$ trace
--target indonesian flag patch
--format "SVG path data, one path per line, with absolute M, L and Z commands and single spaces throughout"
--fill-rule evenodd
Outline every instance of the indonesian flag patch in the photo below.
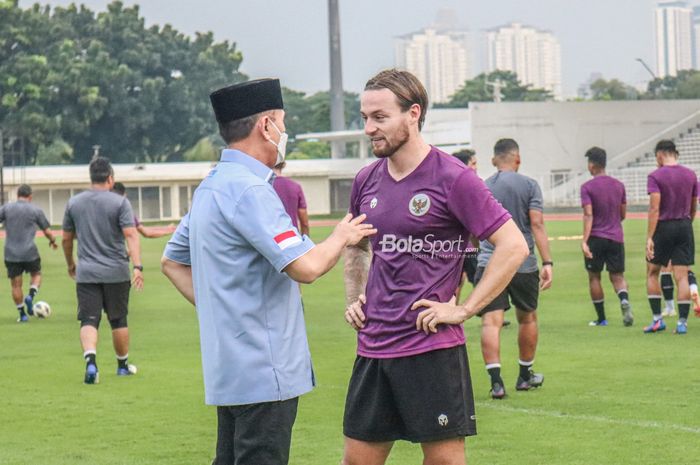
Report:
M 274 237 L 274 240 L 282 251 L 287 248 L 301 243 L 302 239 L 292 230 L 289 230 L 278 235 Z

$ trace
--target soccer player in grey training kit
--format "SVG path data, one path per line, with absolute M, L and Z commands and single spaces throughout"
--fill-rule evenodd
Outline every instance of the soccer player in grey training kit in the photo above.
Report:
M 91 188 L 69 199 L 64 215 L 62 244 L 69 274 L 76 282 L 78 306 L 78 319 L 80 323 L 80 339 L 86 364 L 84 382 L 91 385 L 100 381 L 96 358 L 99 326 L 103 309 L 106 314 L 112 329 L 113 344 L 117 359 L 117 376 L 134 375 L 136 368 L 128 363 L 129 333 L 127 321 L 129 293 L 132 283 L 137 290 L 143 289 L 143 267 L 141 263 L 139 238 L 135 227 L 132 209 L 127 199 L 111 191 L 114 183 L 114 174 L 108 159 L 97 157 L 89 165 Z M 73 241 L 78 238 L 78 261 L 76 266 L 73 255 Z M 129 256 L 133 263 L 133 280 L 129 268 Z M 128 245 L 128 254 L 125 245 L 125 238 Z
M 526 238 L 530 254 L 502 292 L 479 312 L 482 318 L 481 345 L 483 358 L 491 380 L 491 396 L 495 399 L 502 399 L 507 394 L 501 377 L 500 342 L 500 332 L 503 325 L 504 312 L 510 308 L 511 301 L 515 307 L 518 324 L 519 372 L 515 388 L 520 392 L 541 386 L 544 379 L 542 374 L 534 373 L 533 368 L 538 339 L 537 311 L 539 291 L 548 289 L 551 285 L 553 264 L 543 217 L 543 200 L 540 187 L 535 180 L 518 173 L 521 162 L 519 145 L 512 139 L 501 139 L 495 145 L 492 163 L 499 171 L 484 181 L 495 197 L 512 216 L 515 223 Z M 493 259 L 494 245 L 489 241 L 481 240 L 478 265 L 475 281 L 479 282 Z M 542 260 L 542 270 L 538 272 L 537 260 L 534 251 L 536 245 Z
M 46 216 L 40 208 L 32 204 L 32 189 L 28 184 L 22 184 L 17 191 L 17 201 L 0 207 L 0 223 L 4 224 L 6 232 L 4 258 L 8 276 L 11 282 L 12 297 L 19 315 L 17 322 L 23 323 L 28 321 L 28 315 L 32 315 L 33 300 L 39 290 L 41 283 L 41 259 L 35 244 L 36 229 L 43 231 L 52 248 L 56 249 L 57 245 Z M 29 293 L 24 297 L 23 290 L 23 276 L 25 272 L 30 274 L 31 279 Z
M 604 293 L 601 282 L 601 273 L 605 265 L 620 302 L 624 326 L 631 326 L 634 320 L 628 295 L 627 284 L 624 277 L 625 257 L 622 222 L 626 215 L 626 195 L 624 185 L 618 180 L 606 174 L 606 152 L 597 146 L 586 151 L 589 171 L 594 177 L 581 186 L 581 201 L 584 212 L 584 232 L 581 246 L 584 257 L 584 262 L 589 278 L 589 288 L 592 301 L 598 318 L 588 324 L 592 326 L 608 326 L 604 305 Z
M 343 426 L 345 438 L 343 465 L 384 465 L 395 440 L 406 440 L 421 444 L 425 464 L 465 464 L 465 437 L 477 434 L 474 404 L 462 323 L 473 316 L 502 290 L 528 253 L 525 240 L 508 213 L 493 197 L 477 174 L 454 157 L 426 143 L 420 133 L 428 106 L 427 92 L 418 79 L 406 71 L 386 70 L 369 80 L 361 97 L 361 114 L 365 122 L 364 131 L 370 137 L 373 153 L 380 159 L 360 171 L 353 182 L 349 212 L 354 215 L 365 214 L 379 232 L 370 240 L 373 253 L 371 266 L 368 261 L 370 242 L 347 248 L 345 264 L 346 302 L 345 320 L 357 331 L 357 355 L 347 393 Z M 482 279 L 463 305 L 455 305 L 454 293 L 459 282 L 469 234 L 490 240 L 496 247 L 491 262 Z

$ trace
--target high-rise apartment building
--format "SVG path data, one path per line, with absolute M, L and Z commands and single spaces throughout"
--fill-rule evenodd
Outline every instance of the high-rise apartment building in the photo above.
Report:
M 695 6 L 692 10 L 692 32 L 693 66 L 694 69 L 700 69 L 700 6 Z
M 521 83 L 548 90 L 559 101 L 562 97 L 561 48 L 558 40 L 551 32 L 543 31 L 517 23 L 513 23 L 487 31 L 487 39 L 488 71 L 510 71 L 516 73 Z
M 421 31 L 396 38 L 395 43 L 395 63 L 398 68 L 406 69 L 416 75 L 425 86 L 431 102 L 438 103 L 447 102 L 452 95 L 469 79 L 473 78 L 472 64 L 471 33 L 463 31 L 442 30 L 435 28 L 427 28 Z
M 657 64 L 657 73 L 658 77 L 676 76 L 678 71 L 692 69 L 694 64 L 693 11 L 685 1 L 660 1 L 655 11 Z

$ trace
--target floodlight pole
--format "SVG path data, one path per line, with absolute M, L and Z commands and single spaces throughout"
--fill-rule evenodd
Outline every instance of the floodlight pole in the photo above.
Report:
M 342 68 L 340 34 L 340 25 L 338 0 L 328 0 L 329 28 L 330 73 L 330 115 L 331 131 L 341 131 L 345 129 L 344 96 L 342 78 Z M 345 158 L 345 143 L 341 141 L 331 142 L 331 158 Z
M 647 70 L 654 80 L 658 79 L 654 72 L 651 69 L 642 58 L 636 58 L 636 62 L 637 61 L 642 64 L 643 67 Z

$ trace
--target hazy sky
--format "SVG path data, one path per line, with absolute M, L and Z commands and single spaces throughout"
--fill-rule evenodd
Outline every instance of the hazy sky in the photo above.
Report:
M 566 95 L 575 94 L 577 88 L 593 72 L 600 72 L 607 78 L 619 78 L 634 85 L 648 79 L 649 75 L 634 58 L 641 57 L 655 70 L 654 51 L 653 10 L 656 0 L 473 0 L 340 0 L 344 88 L 359 92 L 367 79 L 380 69 L 393 66 L 393 37 L 422 29 L 432 23 L 438 10 L 447 8 L 455 10 L 459 24 L 477 32 L 513 21 L 517 21 L 553 32 L 561 41 L 563 82 Z M 254 78 L 275 76 L 281 78 L 286 87 L 311 92 L 329 88 L 327 22 L 327 0 L 197 0 L 123 0 L 126 5 L 139 4 L 148 25 L 169 23 L 182 32 L 213 31 L 217 40 L 228 40 L 236 42 L 244 57 L 242 71 Z M 104 10 L 107 0 L 86 0 L 82 2 L 94 10 Z M 69 0 L 52 0 L 40 2 L 56 6 L 74 3 Z M 35 2 L 21 0 L 20 4 L 25 7 Z

